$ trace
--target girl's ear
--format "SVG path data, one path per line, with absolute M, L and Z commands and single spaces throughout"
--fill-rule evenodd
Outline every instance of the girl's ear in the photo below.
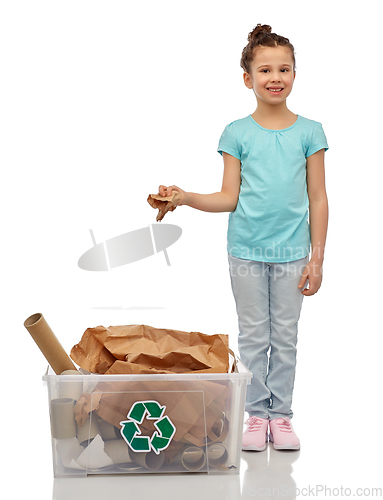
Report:
M 243 77 L 245 85 L 247 88 L 252 89 L 253 87 L 249 73 L 245 72 L 244 71 Z

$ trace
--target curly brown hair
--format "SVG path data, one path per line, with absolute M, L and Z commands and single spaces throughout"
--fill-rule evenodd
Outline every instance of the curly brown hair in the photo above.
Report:
M 294 49 L 293 45 L 290 43 L 289 39 L 271 32 L 272 28 L 268 25 L 257 24 L 257 26 L 248 34 L 248 43 L 244 48 L 242 52 L 242 56 L 240 61 L 240 65 L 245 72 L 251 73 L 251 64 L 255 56 L 256 49 L 259 47 L 269 47 L 286 46 L 291 50 L 293 59 L 294 71 L 296 70 L 296 63 Z

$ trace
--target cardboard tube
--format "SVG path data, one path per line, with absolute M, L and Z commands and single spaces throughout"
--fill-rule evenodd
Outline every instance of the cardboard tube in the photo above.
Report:
M 222 443 L 212 443 L 208 445 L 207 450 L 208 459 L 209 461 L 209 465 L 216 466 L 224 465 L 226 462 L 228 458 L 228 453 L 225 447 Z
M 78 401 L 83 393 L 83 386 L 82 379 L 79 379 L 79 381 L 72 381 L 72 379 L 67 381 L 59 381 L 59 398 L 70 398 Z M 63 372 L 62 371 L 61 375 L 70 375 L 79 376 L 83 375 L 79 371 L 75 370 L 67 370 Z
M 73 409 L 74 407 L 74 400 L 69 398 L 60 398 L 56 399 L 52 399 L 50 402 L 51 428 L 52 437 L 59 439 L 68 439 L 76 436 L 76 426 Z
M 88 444 L 87 442 L 91 440 L 97 436 L 100 432 L 99 426 L 96 419 L 93 415 L 90 419 L 89 417 L 82 426 L 77 426 L 77 437 L 80 444 Z
M 161 453 L 157 455 L 154 451 L 146 452 L 135 452 L 129 449 L 129 453 L 131 460 L 135 463 L 143 466 L 150 470 L 157 470 L 163 465 L 164 461 L 164 455 L 165 454 Z
M 132 461 L 130 456 L 128 446 L 124 440 L 120 439 L 112 439 L 114 440 L 105 441 L 104 448 L 105 453 L 110 457 L 114 464 L 132 463 Z
M 76 370 L 75 366 L 56 337 L 41 313 L 36 313 L 25 320 L 24 325 L 38 346 L 52 368 L 54 372 L 58 375 L 67 370 Z
M 181 455 L 181 461 L 183 466 L 188 470 L 193 472 L 202 469 L 206 462 L 206 455 L 203 449 L 199 447 L 192 445 L 194 446 L 186 446 Z
M 76 437 L 66 439 L 58 439 L 56 445 L 56 449 L 62 463 L 66 467 L 68 467 L 72 461 L 77 459 L 81 454 L 84 450 L 82 446 L 81 447 Z
M 98 419 L 98 423 L 100 430 L 100 434 L 102 438 L 104 441 L 111 440 L 116 440 L 116 438 L 121 437 L 118 428 L 117 428 L 108 422 L 102 419 Z

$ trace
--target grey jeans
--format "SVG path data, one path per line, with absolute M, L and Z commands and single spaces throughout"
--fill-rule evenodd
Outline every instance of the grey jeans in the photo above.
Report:
M 228 254 L 229 265 L 232 288 L 236 304 L 239 328 L 238 346 L 241 359 L 252 373 L 251 384 L 247 387 L 246 402 L 246 410 L 250 415 L 271 419 L 294 416 L 291 407 L 296 365 L 297 326 L 300 315 L 303 297 L 298 285 L 303 271 L 309 260 L 308 256 L 296 261 L 281 263 L 269 263 L 240 259 Z

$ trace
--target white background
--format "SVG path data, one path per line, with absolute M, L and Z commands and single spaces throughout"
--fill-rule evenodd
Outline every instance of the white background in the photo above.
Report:
M 249 33 L 257 23 L 270 24 L 275 32 L 289 38 L 296 50 L 297 75 L 288 106 L 293 112 L 322 123 L 330 148 L 325 157 L 330 218 L 322 289 L 316 296 L 305 298 L 299 328 L 298 362 L 294 398 L 294 424 L 303 444 L 300 459 L 295 463 L 293 477 L 298 487 L 317 484 L 370 487 L 382 485 L 377 474 L 382 441 L 381 308 L 381 142 L 380 119 L 382 108 L 381 27 L 374 0 L 352 5 L 348 2 L 194 0 L 188 4 L 176 1 L 14 1 L 0 4 L 1 188 L 1 277 L 3 390 L 1 420 L 3 457 L 7 460 L 7 478 L 19 492 L 29 493 L 32 478 L 39 479 L 40 499 L 51 498 L 53 487 L 51 467 L 48 403 L 41 379 L 47 363 L 22 325 L 26 317 L 41 311 L 68 352 L 89 326 L 143 323 L 157 327 L 228 334 L 234 351 L 237 347 L 237 318 L 228 275 L 226 236 L 228 214 L 209 214 L 182 207 L 167 215 L 164 222 L 177 224 L 184 230 L 181 239 L 168 249 L 170 267 L 162 254 L 102 274 L 83 271 L 77 265 L 78 258 L 91 246 L 90 227 L 98 242 L 155 222 L 156 212 L 145 202 L 149 193 L 156 193 L 160 184 L 177 184 L 185 190 L 206 193 L 221 189 L 223 159 L 217 152 L 218 140 L 226 124 L 255 111 L 255 95 L 244 86 L 239 61 Z M 315 457 L 326 451 L 322 463 L 305 458 L 305 447 Z

